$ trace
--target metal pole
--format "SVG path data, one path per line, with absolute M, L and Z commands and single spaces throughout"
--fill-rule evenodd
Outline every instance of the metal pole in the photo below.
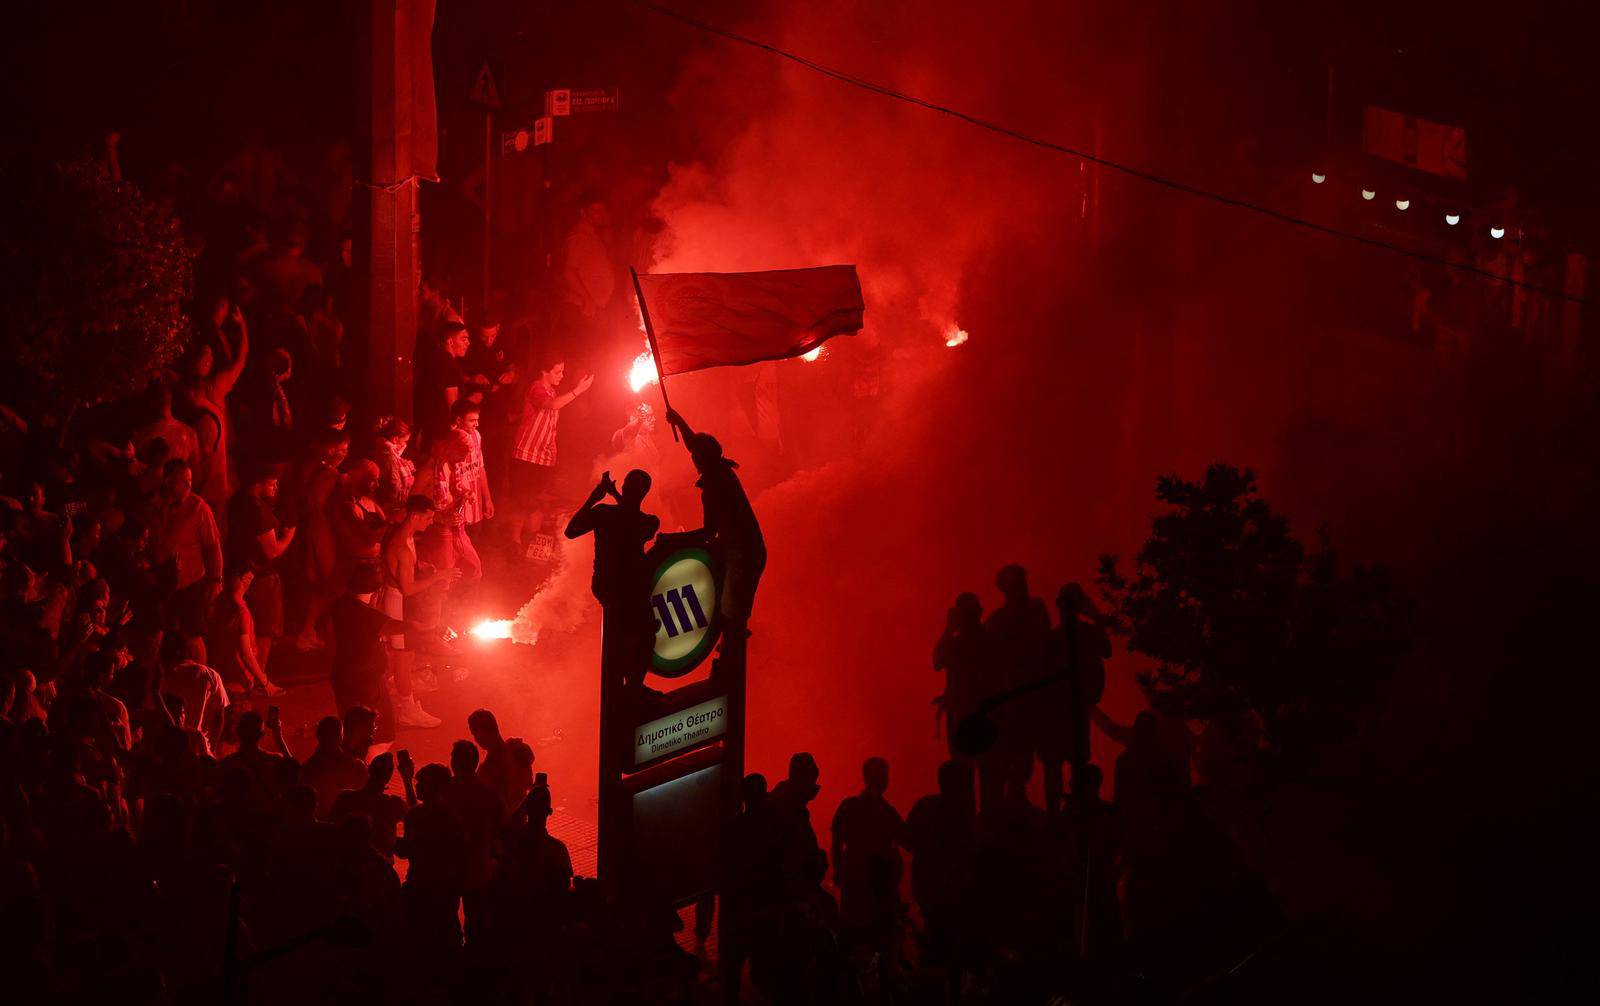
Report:
M 490 277 L 492 233 L 491 227 L 492 163 L 492 114 L 490 108 L 484 107 L 484 156 L 482 273 L 480 312 L 488 311 L 491 285 Z
M 672 409 L 665 385 L 665 375 L 662 366 L 656 337 L 636 269 L 630 265 L 630 272 L 646 333 L 648 342 L 658 375 L 658 385 L 665 409 L 670 412 Z M 679 439 L 677 427 L 670 423 L 675 441 Z

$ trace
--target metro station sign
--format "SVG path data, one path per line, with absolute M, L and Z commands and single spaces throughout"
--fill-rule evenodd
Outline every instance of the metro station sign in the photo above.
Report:
M 651 669 L 665 677 L 679 677 L 689 673 L 704 660 L 714 647 L 721 628 L 718 613 L 721 582 L 720 569 L 704 547 L 691 546 L 670 550 L 656 564 L 650 601 L 656 628 Z
M 638 726 L 635 732 L 634 768 L 638 768 L 667 756 L 698 747 L 724 735 L 727 730 L 728 696 L 723 695 Z

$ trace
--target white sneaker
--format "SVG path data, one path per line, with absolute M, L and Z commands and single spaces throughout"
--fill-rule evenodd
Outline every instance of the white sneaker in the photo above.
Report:
M 405 727 L 418 728 L 431 728 L 438 727 L 443 721 L 423 710 L 414 694 L 409 701 L 403 701 L 397 704 L 396 717 L 398 725 Z

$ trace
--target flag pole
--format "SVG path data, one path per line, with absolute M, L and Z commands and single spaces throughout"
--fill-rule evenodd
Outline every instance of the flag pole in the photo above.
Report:
M 672 409 L 665 385 L 665 375 L 663 371 L 656 337 L 636 269 L 630 265 L 630 273 L 652 356 L 658 376 L 658 385 L 665 408 L 669 413 Z M 669 422 L 675 441 L 680 440 L 676 426 Z

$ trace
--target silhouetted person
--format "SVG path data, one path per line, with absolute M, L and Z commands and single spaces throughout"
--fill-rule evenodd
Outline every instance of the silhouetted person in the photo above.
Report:
M 736 473 L 737 463 L 723 456 L 721 444 L 712 435 L 694 432 L 681 415 L 674 410 L 668 410 L 667 420 L 681 431 L 692 461 L 700 476 L 697 486 L 701 491 L 704 516 L 704 531 L 720 549 L 725 571 L 719 608 L 727 623 L 723 631 L 726 636 L 741 639 L 748 634 L 747 623 L 752 611 L 755 592 L 766 563 L 767 553 L 762 532 L 749 500 Z
M 605 620 L 603 640 L 608 652 L 602 657 L 602 667 L 620 668 L 625 682 L 641 681 L 647 668 L 654 632 L 648 601 L 650 582 L 644 559 L 644 546 L 658 533 L 660 521 L 640 508 L 652 484 L 649 474 L 637 469 L 628 472 L 620 491 L 606 471 L 585 502 L 569 521 L 564 533 L 570 540 L 592 532 L 595 537 L 595 557 L 592 590 L 601 604 Z M 599 502 L 608 495 L 617 501 L 613 505 Z
M 803 752 L 791 756 L 787 777 L 773 788 L 765 803 L 773 825 L 772 837 L 776 845 L 778 871 L 789 896 L 802 895 L 822 879 L 818 866 L 823 856 L 810 818 L 809 805 L 821 791 L 818 782 L 820 773 L 815 760 L 809 753 Z
M 752 957 L 752 979 L 765 996 L 779 1004 L 837 1001 L 846 972 L 838 947 L 838 907 L 822 886 L 827 858 L 818 845 L 808 806 L 820 791 L 816 762 L 808 752 L 791 757 L 788 776 L 773 789 L 765 805 L 769 813 L 771 852 L 779 882 L 777 911 L 758 932 Z
M 1049 651 L 1051 672 L 1065 676 L 1063 683 L 1044 689 L 1031 705 L 1035 718 L 1035 745 L 1042 768 L 1045 809 L 1054 816 L 1062 808 L 1062 765 L 1071 762 L 1075 774 L 1089 762 L 1089 710 L 1097 705 L 1104 692 L 1105 674 L 1103 661 L 1110 655 L 1110 642 L 1099 621 L 1098 614 L 1082 587 L 1075 583 L 1064 586 L 1057 596 L 1059 623 L 1052 631 Z
M 842 923 L 864 958 L 880 953 L 892 960 L 898 957 L 897 940 L 901 903 L 899 894 L 902 862 L 897 845 L 904 839 L 904 824 L 898 811 L 884 798 L 889 782 L 889 765 L 883 758 L 868 758 L 862 768 L 863 791 L 840 802 L 831 825 L 832 867 L 839 892 Z
M 955 737 L 958 724 L 975 711 L 986 694 L 985 663 L 989 657 L 989 646 L 982 618 L 982 605 L 975 593 L 965 592 L 957 596 L 954 605 L 947 611 L 946 626 L 933 652 L 933 667 L 945 674 L 945 687 L 940 703 L 950 755 L 956 757 Z
M 476 774 L 479 764 L 479 750 L 471 741 L 461 740 L 453 744 L 450 757 L 451 778 L 443 796 L 444 804 L 455 816 L 462 828 L 466 845 L 467 861 L 462 900 L 468 946 L 476 946 L 485 938 L 488 924 L 488 886 L 499 844 L 505 813 L 500 794 Z
M 773 850 L 767 806 L 768 790 L 766 778 L 758 773 L 750 773 L 742 780 L 739 813 L 728 829 L 728 852 L 723 858 L 723 878 L 721 908 L 727 923 L 723 930 L 726 939 L 718 947 L 721 972 L 732 987 L 737 987 L 744 963 L 751 954 L 756 933 L 769 928 L 780 899 L 776 882 L 776 868 L 770 857 Z
M 1048 674 L 1047 647 L 1051 628 L 1050 617 L 1043 601 L 1030 595 L 1024 568 L 1014 564 L 1001 568 L 995 581 L 1005 601 L 988 616 L 985 626 L 992 649 L 988 694 L 995 695 Z M 1001 805 L 1008 792 L 1020 793 L 1024 789 L 1032 764 L 1030 709 L 1037 697 L 1003 704 L 993 714 L 1000 733 L 994 745 L 978 759 L 980 808 L 985 813 Z
M 494 790 L 501 800 L 504 815 L 509 816 L 523 800 L 517 781 L 517 773 L 508 741 L 503 738 L 498 722 L 492 711 L 478 708 L 468 716 L 467 722 L 472 738 L 484 752 L 476 774 Z
M 548 981 L 563 951 L 562 933 L 571 915 L 572 862 L 566 845 L 548 833 L 548 821 L 552 813 L 552 798 L 544 773 L 540 773 L 516 816 L 523 821 L 506 837 L 504 853 L 492 879 L 490 894 L 498 944 L 507 954 L 528 955 L 528 989 L 538 996 Z
M 319 720 L 316 729 L 316 748 L 301 766 L 300 781 L 311 788 L 317 794 L 316 815 L 319 820 L 328 820 L 336 799 L 345 790 L 359 788 L 366 779 L 366 767 L 361 760 L 345 752 L 342 747 L 342 723 L 338 717 L 328 715 Z
M 982 923 L 978 916 L 976 900 L 979 878 L 977 809 L 973 765 L 963 759 L 944 762 L 938 770 L 938 793 L 918 799 L 906 819 L 905 845 L 912 855 L 912 892 L 924 920 L 923 943 L 924 959 L 951 970 L 953 984 L 961 970 L 975 967 L 982 954 Z
M 370 843 L 386 860 L 394 858 L 397 841 L 397 830 L 407 811 L 405 800 L 386 791 L 396 771 L 396 755 L 385 752 L 374 757 L 368 766 L 366 780 L 360 788 L 343 791 L 334 801 L 329 817 L 333 823 L 338 824 L 353 816 L 368 818 Z
M 407 923 L 415 951 L 422 955 L 424 965 L 435 964 L 460 947 L 461 933 L 457 911 L 468 870 L 467 838 L 461 824 L 444 801 L 451 777 L 450 770 L 439 764 L 428 764 L 416 773 L 416 789 L 420 802 L 405 815 L 404 835 L 396 845 L 396 853 L 410 862 L 404 886 Z

